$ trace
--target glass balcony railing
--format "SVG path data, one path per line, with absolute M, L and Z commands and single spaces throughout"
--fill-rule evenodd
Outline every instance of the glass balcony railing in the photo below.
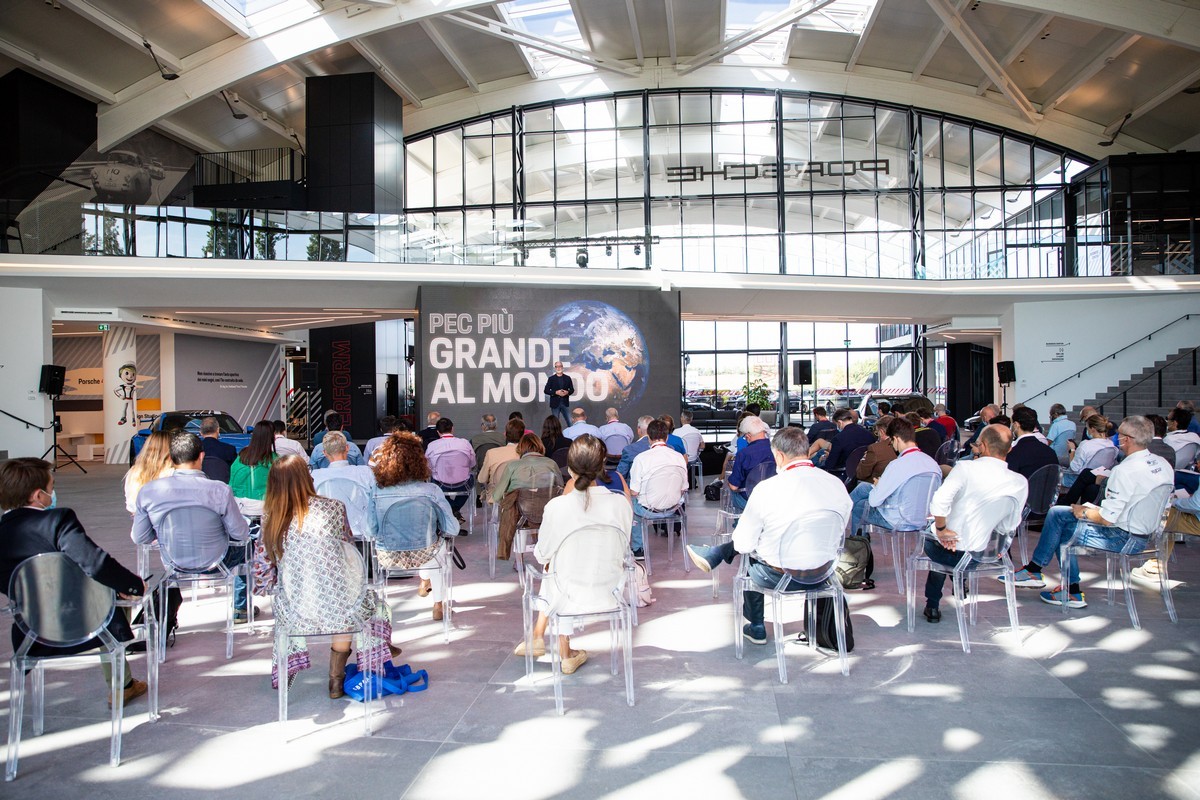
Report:
M 0 249 L 10 253 L 85 256 L 388 263 L 613 269 L 660 269 L 667 271 L 936 280 L 963 280 L 1196 274 L 1195 246 L 1190 237 L 1154 233 L 1132 237 L 1105 237 L 1100 229 L 1089 229 L 1077 239 L 1068 238 L 1061 226 L 925 232 L 923 243 L 909 231 L 798 234 L 743 228 L 740 234 L 723 225 L 656 226 L 648 232 L 642 221 L 618 224 L 612 215 L 599 219 L 582 217 L 574 230 L 560 225 L 554 233 L 531 221 L 502 216 L 503 210 L 435 215 L 402 215 L 220 209 L 167 206 L 128 206 L 47 202 L 27 207 L 8 227 Z

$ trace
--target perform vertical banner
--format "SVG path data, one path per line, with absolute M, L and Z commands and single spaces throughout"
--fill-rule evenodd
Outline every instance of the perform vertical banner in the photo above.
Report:
M 534 290 L 526 288 L 488 288 L 472 289 L 435 287 L 421 289 L 418 336 L 421 413 L 435 410 L 456 420 L 462 432 L 476 429 L 480 414 L 492 412 L 502 421 L 513 410 L 521 411 L 530 428 L 538 431 L 549 409 L 545 386 L 556 361 L 561 361 L 574 386 L 570 406 L 585 408 L 590 423 L 603 423 L 605 408 L 616 407 L 627 422 L 642 414 L 678 414 L 680 403 L 679 293 L 626 290 Z

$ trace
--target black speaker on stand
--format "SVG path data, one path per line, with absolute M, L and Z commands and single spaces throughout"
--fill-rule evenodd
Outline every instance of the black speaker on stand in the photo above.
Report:
M 52 406 L 52 414 L 53 444 L 40 456 L 45 461 L 49 455 L 53 454 L 52 471 L 57 471 L 58 461 L 61 456 L 85 474 L 88 473 L 77 460 L 58 444 L 57 437 L 62 427 L 60 418 L 57 412 L 57 401 L 63 392 L 65 381 L 65 367 L 57 365 L 42 365 L 39 384 L 39 392 L 51 396 Z
M 800 387 L 801 400 L 799 410 L 802 420 L 807 407 L 804 402 L 804 386 L 812 384 L 812 361 L 808 359 L 798 360 L 792 361 L 793 371 L 793 384 Z
M 1002 397 L 1001 412 L 1006 416 L 1008 415 L 1006 397 L 1007 391 L 1007 386 L 1016 381 L 1015 368 L 1015 362 L 1011 361 L 1002 361 L 997 363 L 997 376 L 1002 389 Z

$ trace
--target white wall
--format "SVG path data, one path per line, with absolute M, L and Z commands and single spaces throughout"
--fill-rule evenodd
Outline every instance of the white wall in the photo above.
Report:
M 3 332 L 0 336 L 0 409 L 39 425 L 49 425 L 51 420 L 51 403 L 48 397 L 38 392 L 41 365 L 52 363 L 51 326 L 52 309 L 41 289 L 7 288 L 0 289 L 0 317 Z M 9 457 L 40 456 L 52 442 L 51 431 L 41 432 L 0 414 L 0 451 L 8 451 Z
M 1178 350 L 1200 344 L 1200 298 L 1193 294 L 1173 296 L 1156 291 L 1152 296 L 1086 300 L 1015 303 L 1011 314 L 1001 316 L 1003 360 L 1014 360 L 1018 382 L 1009 388 L 1009 404 L 1021 401 L 1036 409 L 1041 419 L 1048 419 L 1048 407 L 1057 401 L 1070 409 Z M 1147 341 L 1142 341 L 1110 360 L 1083 372 L 1077 379 L 1076 372 L 1187 314 L 1195 315 L 1189 320 L 1178 322 Z M 1030 397 L 1066 379 L 1065 383 L 1051 391 L 1048 396 Z M 1054 360 L 1061 348 L 1062 361 Z

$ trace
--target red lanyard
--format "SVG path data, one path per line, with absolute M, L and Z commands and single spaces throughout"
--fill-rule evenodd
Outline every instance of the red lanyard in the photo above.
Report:
M 667 442 L 656 442 L 651 445 L 651 449 L 652 449 L 656 447 L 663 447 L 667 446 Z
M 900 453 L 898 457 L 902 457 L 910 453 L 915 452 L 919 452 L 921 449 L 915 446 L 907 449 Z
M 813 468 L 814 464 L 810 461 L 806 460 L 798 460 L 785 466 L 784 470 L 789 471 L 796 468 L 805 467 Z

